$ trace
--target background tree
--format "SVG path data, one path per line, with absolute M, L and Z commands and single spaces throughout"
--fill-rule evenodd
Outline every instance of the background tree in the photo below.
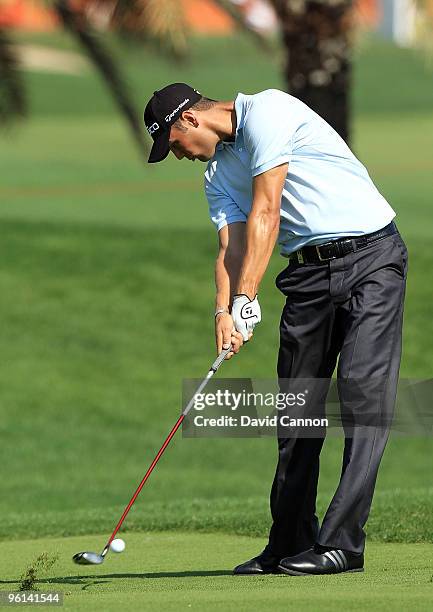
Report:
M 6 28 L 0 28 L 0 123 L 4 124 L 8 122 L 13 118 L 21 117 L 25 115 L 27 111 L 27 105 L 25 95 L 25 90 L 22 76 L 19 70 L 18 61 Z
M 285 55 L 284 73 L 288 92 L 305 102 L 327 121 L 345 140 L 349 141 L 351 73 L 353 14 L 354 0 L 271 0 L 278 18 Z
M 142 111 L 135 109 L 126 81 L 113 53 L 104 43 L 103 38 L 94 28 L 91 17 L 101 11 L 108 16 L 110 30 L 141 43 L 149 43 L 159 52 L 166 52 L 175 61 L 186 57 L 188 52 L 187 37 L 188 30 L 182 4 L 177 0 L 84 0 L 80 1 L 64 0 L 46 1 L 57 16 L 64 29 L 73 36 L 99 72 L 116 104 L 129 127 L 136 143 L 143 153 L 147 152 L 148 145 L 142 125 Z M 25 116 L 28 109 L 25 92 L 25 84 L 19 69 L 17 55 L 6 27 L 0 27 L 0 123 L 6 124 L 14 119 Z M 229 0 L 220 0 L 219 3 L 243 29 L 253 36 L 255 40 L 266 46 L 266 40 L 248 27 L 242 15 Z
M 284 73 L 287 91 L 304 101 L 323 117 L 345 140 L 349 142 L 352 43 L 354 26 L 354 0 L 269 0 L 276 12 L 284 53 Z M 141 150 L 146 149 L 141 120 L 141 110 L 135 109 L 123 75 L 111 51 L 104 45 L 102 36 L 95 34 L 89 15 L 102 11 L 107 15 L 112 30 L 141 42 L 152 44 L 157 51 L 169 53 L 172 58 L 179 60 L 186 57 L 188 52 L 188 29 L 180 0 L 84 0 L 80 2 L 68 0 L 55 0 L 50 3 L 64 28 L 76 39 L 102 76 Z M 5 28 L 0 28 L 0 121 L 4 122 L 12 118 L 25 114 L 26 108 L 24 83 L 18 69 L 16 56 Z M 239 26 L 265 48 L 270 48 L 264 36 L 251 28 L 240 10 L 229 0 L 213 0 L 232 17 Z M 419 11 L 420 37 L 425 46 L 431 45 L 431 27 L 433 16 L 428 9 L 430 0 L 414 0 Z

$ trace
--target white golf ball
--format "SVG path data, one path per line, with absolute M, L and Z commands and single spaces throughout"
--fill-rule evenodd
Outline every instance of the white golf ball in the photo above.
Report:
M 117 538 L 112 541 L 110 545 L 110 549 L 114 552 L 116 553 L 120 553 L 124 551 L 126 545 L 125 544 L 124 540 L 120 538 Z

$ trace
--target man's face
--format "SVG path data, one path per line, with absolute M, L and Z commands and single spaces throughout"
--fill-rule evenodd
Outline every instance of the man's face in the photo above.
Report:
M 172 126 L 170 132 L 169 145 L 171 150 L 177 159 L 181 159 L 186 158 L 192 161 L 198 160 L 203 162 L 207 162 L 213 157 L 218 139 L 215 134 L 198 120 L 196 115 L 187 111 L 182 114 L 181 127 Z

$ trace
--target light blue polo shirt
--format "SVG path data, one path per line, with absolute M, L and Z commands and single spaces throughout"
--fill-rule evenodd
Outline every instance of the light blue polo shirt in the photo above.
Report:
M 246 222 L 252 206 L 252 178 L 288 161 L 289 167 L 282 194 L 279 239 L 281 254 L 286 256 L 307 244 L 320 244 L 339 237 L 359 235 L 376 231 L 387 225 L 395 216 L 395 212 L 374 185 L 365 167 L 354 155 L 344 141 L 330 125 L 300 100 L 279 90 L 271 89 L 252 95 L 238 94 L 235 101 L 237 124 L 235 141 L 218 143 L 214 156 L 208 163 L 205 175 L 205 189 L 211 219 L 218 230 L 232 222 Z

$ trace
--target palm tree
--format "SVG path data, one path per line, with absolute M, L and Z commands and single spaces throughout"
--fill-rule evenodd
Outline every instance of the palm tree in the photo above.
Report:
M 288 91 L 310 106 L 320 115 L 347 141 L 349 140 L 351 75 L 351 47 L 353 23 L 353 0 L 271 0 L 278 17 L 285 54 L 284 73 Z
M 141 114 L 134 106 L 124 77 L 112 53 L 104 44 L 101 37 L 94 32 L 87 16 L 86 7 L 93 5 L 100 9 L 106 8 L 111 15 L 111 24 L 117 32 L 127 32 L 129 36 L 141 41 L 151 42 L 159 51 L 164 50 L 177 60 L 187 55 L 187 27 L 181 3 L 177 0 L 90 0 L 79 8 L 69 0 L 47 0 L 65 29 L 77 40 L 104 80 L 113 98 L 130 129 L 133 137 L 141 152 L 147 152 L 147 144 L 142 127 Z M 5 27 L 0 27 L 0 123 L 5 124 L 16 118 L 24 116 L 27 111 L 25 88 L 11 40 Z M 245 30 L 266 47 L 266 41 L 246 25 L 241 13 L 231 4 L 230 0 L 218 0 L 220 4 Z
M 18 62 L 9 37 L 5 28 L 0 28 L 0 123 L 6 124 L 11 118 L 25 116 L 27 109 L 25 91 L 21 74 L 18 69 Z
M 350 61 L 353 0 L 270 0 L 278 17 L 286 58 L 284 72 L 288 91 L 308 104 L 329 122 L 344 139 L 348 140 L 349 133 L 350 85 L 351 65 Z M 112 22 L 116 29 L 132 31 L 139 37 L 144 34 L 160 47 L 167 49 L 176 57 L 184 57 L 187 51 L 187 29 L 181 3 L 177 0 L 117 0 L 112 17 Z M 242 29 L 252 35 L 258 43 L 267 49 L 266 39 L 248 25 L 242 13 L 230 0 L 213 0 L 232 17 Z M 56 5 L 67 4 L 67 0 L 57 0 Z
M 142 125 L 131 98 L 125 81 L 111 53 L 105 48 L 100 39 L 93 34 L 83 13 L 72 8 L 68 0 L 55 0 L 53 7 L 65 29 L 71 33 L 78 41 L 104 79 L 115 102 L 130 128 L 133 138 L 141 151 L 146 154 L 147 146 L 143 136 Z

